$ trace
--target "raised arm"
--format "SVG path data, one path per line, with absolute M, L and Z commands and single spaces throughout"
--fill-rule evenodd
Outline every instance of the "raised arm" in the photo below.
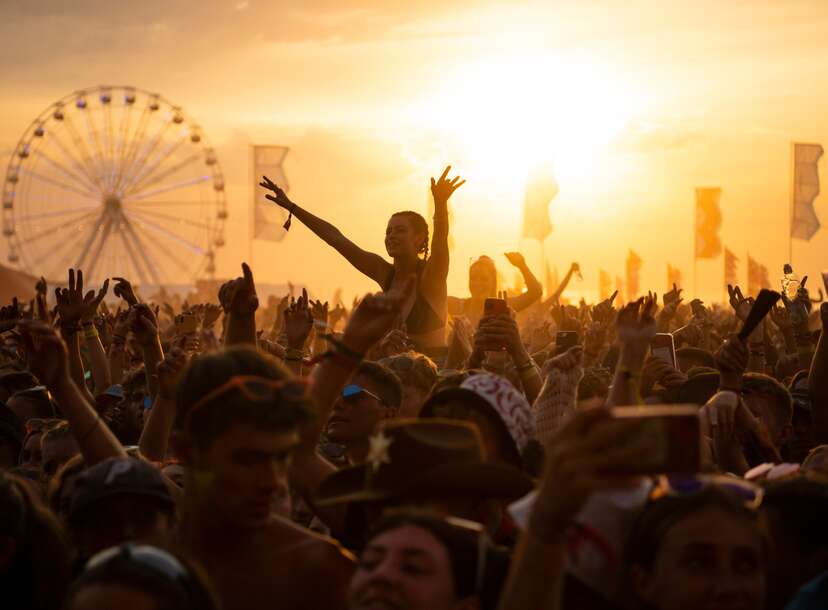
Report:
M 49 326 L 41 322 L 27 321 L 20 326 L 31 372 L 51 391 L 75 435 L 81 453 L 89 467 L 109 457 L 126 458 L 127 454 L 121 444 L 82 393 L 70 376 L 68 366 L 68 354 L 65 344 Z
M 508 252 L 504 254 L 509 262 L 521 272 L 525 284 L 527 288 L 526 292 L 509 299 L 509 305 L 517 312 L 522 311 L 531 305 L 541 297 L 543 290 L 540 283 L 531 271 L 525 261 L 523 255 L 518 252 Z
M 310 500 L 322 481 L 336 469 L 317 453 L 317 445 L 335 401 L 339 396 L 345 383 L 360 362 L 364 354 L 392 328 L 404 303 L 414 289 L 415 282 L 412 276 L 401 290 L 393 290 L 383 294 L 367 295 L 353 311 L 340 341 L 331 345 L 331 353 L 316 366 L 311 375 L 311 398 L 316 409 L 314 421 L 303 431 L 300 446 L 294 454 L 291 475 L 292 483 L 303 497 Z M 335 530 L 344 526 L 344 512 L 335 510 L 319 509 L 316 515 Z
M 435 285 L 445 286 L 449 268 L 448 233 L 449 229 L 448 210 L 448 201 L 451 196 L 465 181 L 458 176 L 452 179 L 447 177 L 452 166 L 447 166 L 438 180 L 431 178 L 431 188 L 434 204 L 433 231 L 430 254 L 423 273 L 423 282 L 426 289 Z
M 566 289 L 574 272 L 580 273 L 580 268 L 578 263 L 572 263 L 572 264 L 566 275 L 559 285 L 556 290 L 547 300 L 543 302 L 543 306 L 547 309 L 558 302 L 561 296 Z
M 254 281 L 251 269 L 246 263 L 242 263 L 243 277 L 237 278 L 226 283 L 219 290 L 219 300 L 226 314 L 226 322 L 224 342 L 225 346 L 238 345 L 249 345 L 256 348 L 257 342 L 255 314 L 259 304 Z
M 336 250 L 358 270 L 382 286 L 384 286 L 392 266 L 380 256 L 362 249 L 344 236 L 340 230 L 330 223 L 314 215 L 290 200 L 282 189 L 265 176 L 259 185 L 273 192 L 265 197 L 285 209 L 330 246 Z
M 620 354 L 608 400 L 608 406 L 640 405 L 641 400 L 639 387 L 643 365 L 649 350 L 650 343 L 656 332 L 655 321 L 652 314 L 655 306 L 653 298 L 647 297 L 628 304 L 619 312 L 617 322 L 617 334 L 620 345 Z

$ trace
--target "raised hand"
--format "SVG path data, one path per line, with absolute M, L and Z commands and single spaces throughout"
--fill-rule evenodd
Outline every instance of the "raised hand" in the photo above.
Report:
M 319 300 L 309 301 L 311 314 L 312 314 L 315 325 L 323 328 L 327 328 L 328 322 L 329 305 L 327 301 L 323 303 Z M 305 290 L 302 294 L 306 295 Z
M 263 176 L 259 185 L 273 192 L 273 194 L 267 194 L 266 197 L 269 200 L 286 209 L 289 209 L 295 205 L 287 196 L 283 189 L 273 182 L 267 177 L 267 176 Z
M 290 306 L 284 311 L 284 325 L 289 348 L 302 349 L 313 327 L 314 319 L 309 306 L 307 291 L 303 288 L 302 295 L 297 299 L 291 299 Z
M 329 312 L 329 322 L 331 329 L 335 328 L 339 321 L 347 316 L 347 311 L 342 304 L 338 304 Z
M 128 323 L 129 327 L 138 343 L 141 347 L 153 346 L 158 341 L 159 337 L 157 318 L 155 314 L 149 306 L 143 303 L 140 303 L 129 310 Z
M 728 284 L 728 289 L 729 301 L 737 316 L 740 320 L 744 321 L 749 313 L 754 301 L 753 297 L 745 297 L 742 293 L 738 285 L 734 286 Z
M 617 336 L 621 345 L 619 365 L 630 371 L 639 371 L 643 365 L 651 342 L 656 333 L 656 327 L 653 312 L 655 308 L 655 302 L 651 297 L 643 298 L 643 297 L 624 306 L 619 313 L 616 323 Z
M 517 252 L 505 252 L 504 255 L 510 263 L 516 268 L 521 269 L 526 266 L 525 258 L 521 253 Z
M 581 365 L 583 359 L 584 349 L 581 345 L 577 345 L 570 348 L 566 351 L 548 360 L 544 364 L 544 371 L 547 372 L 553 369 L 557 369 L 563 371 L 567 371 Z
M 243 276 L 230 281 L 226 283 L 220 288 L 219 295 L 219 299 L 225 312 L 235 314 L 241 316 L 248 316 L 254 314 L 257 309 L 259 304 L 254 281 L 251 269 L 246 263 L 242 263 Z
M 113 290 L 114 295 L 122 299 L 131 307 L 139 303 L 133 288 L 131 284 L 127 279 L 120 277 L 114 277 L 116 284 Z
M 747 344 L 741 340 L 737 335 L 733 334 L 726 340 L 715 354 L 716 364 L 720 372 L 720 387 L 727 389 L 731 389 L 738 390 L 741 386 L 742 377 L 748 366 L 749 358 L 749 353 Z
M 343 342 L 351 348 L 363 354 L 385 335 L 399 320 L 403 306 L 410 297 L 416 287 L 416 276 L 411 275 L 402 285 L 387 292 L 366 295 L 352 312 L 345 329 L 343 336 Z
M 592 315 L 593 321 L 597 322 L 604 326 L 608 325 L 616 318 L 616 311 L 613 305 L 613 303 L 619 293 L 617 289 L 609 298 L 599 303 L 593 308 Z
M 55 388 L 70 381 L 68 358 L 68 352 L 65 344 L 53 329 L 46 323 L 39 321 L 23 321 L 18 326 L 25 349 L 29 369 L 39 382 L 51 389 Z
M 92 320 L 97 312 L 98 307 L 108 291 L 109 279 L 105 280 L 103 285 L 96 295 L 92 289 L 83 295 L 83 271 L 70 269 L 68 276 L 68 289 L 56 288 L 57 310 L 60 316 L 61 326 L 70 327 L 76 325 L 81 321 Z
M 447 166 L 438 180 L 431 178 L 431 190 L 435 203 L 446 203 L 451 196 L 465 181 L 458 176 L 450 180 L 447 177 L 452 166 Z
M 159 394 L 160 397 L 170 400 L 174 400 L 176 395 L 176 387 L 182 371 L 188 362 L 188 352 L 178 347 L 171 349 L 164 359 L 157 367 L 157 371 Z
M 211 303 L 209 303 L 204 305 L 203 311 L 202 328 L 207 329 L 212 328 L 221 315 L 222 313 L 222 308 L 218 305 Z
M 48 292 L 48 286 L 47 282 L 44 277 L 41 276 L 40 281 L 39 279 L 35 286 L 36 290 L 36 294 L 46 296 Z

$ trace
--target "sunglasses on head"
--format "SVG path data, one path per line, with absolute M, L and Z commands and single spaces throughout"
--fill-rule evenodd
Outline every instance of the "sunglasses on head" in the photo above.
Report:
M 711 475 L 695 474 L 693 475 L 663 475 L 658 478 L 650 494 L 650 500 L 654 501 L 666 497 L 686 496 L 700 492 L 711 487 L 715 487 L 735 497 L 743 502 L 746 508 L 757 509 L 761 504 L 764 494 L 763 488 L 743 479 L 721 475 Z
M 149 545 L 140 545 L 126 544 L 119 547 L 113 547 L 102 551 L 93 556 L 85 565 L 84 572 L 104 567 L 109 564 L 120 562 L 132 563 L 147 569 L 155 574 L 164 578 L 173 583 L 184 584 L 190 580 L 191 576 L 189 571 L 176 557 L 165 551 Z
M 348 401 L 357 399 L 363 395 L 370 397 L 381 403 L 385 404 L 384 400 L 375 394 L 364 388 L 356 384 L 349 384 L 343 387 L 342 396 L 343 400 Z
M 274 403 L 280 400 L 289 400 L 298 401 L 306 399 L 306 382 L 297 379 L 275 380 L 259 376 L 245 375 L 239 375 L 231 378 L 225 383 L 211 391 L 195 402 L 186 415 L 190 418 L 195 411 L 218 398 L 233 391 L 240 392 L 246 399 L 256 403 Z

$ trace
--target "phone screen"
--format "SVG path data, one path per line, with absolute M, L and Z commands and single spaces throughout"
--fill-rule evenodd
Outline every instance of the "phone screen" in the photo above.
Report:
M 672 335 L 668 333 L 658 333 L 653 339 L 651 343 L 651 350 L 652 356 L 665 362 L 674 368 L 677 368 L 674 343 Z

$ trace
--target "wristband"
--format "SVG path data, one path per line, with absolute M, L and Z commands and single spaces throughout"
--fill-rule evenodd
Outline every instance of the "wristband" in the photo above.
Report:
M 314 320 L 313 325 L 316 328 L 322 330 L 326 330 L 329 328 L 328 323 L 322 320 Z
M 333 350 L 344 357 L 355 362 L 357 364 L 363 360 L 364 355 L 352 349 L 337 339 L 331 334 L 326 334 L 322 336 L 333 346 Z
M 85 339 L 92 339 L 99 337 L 98 329 L 93 326 L 89 327 L 84 327 L 84 335 Z

